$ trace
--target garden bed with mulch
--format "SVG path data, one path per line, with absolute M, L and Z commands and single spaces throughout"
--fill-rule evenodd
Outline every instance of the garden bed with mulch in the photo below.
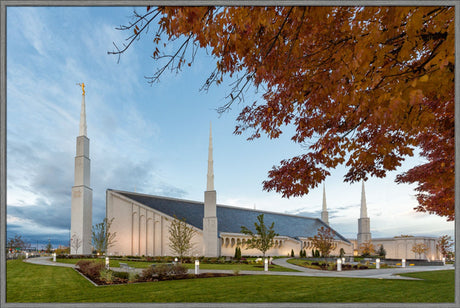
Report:
M 170 280 L 195 279 L 204 278 L 221 277 L 234 276 L 239 275 L 236 273 L 213 273 L 191 274 L 186 273 L 188 270 L 183 266 L 178 264 L 174 265 L 165 264 L 158 266 L 144 269 L 140 275 L 133 271 L 123 272 L 113 271 L 105 268 L 103 263 L 95 261 L 82 260 L 77 263 L 77 267 L 74 269 L 77 271 L 94 284 L 98 286 L 103 285 L 109 285 L 135 283 L 150 282 L 154 282 Z
M 224 277 L 231 276 L 240 276 L 240 274 L 224 273 L 212 273 L 192 274 L 178 275 L 150 277 L 149 278 L 139 277 L 134 280 L 130 280 L 129 278 L 112 277 L 114 278 L 109 282 L 100 278 L 96 277 L 88 277 L 87 275 L 77 268 L 75 270 L 82 274 L 84 276 L 98 286 L 107 285 L 129 284 L 133 283 L 154 282 L 164 281 L 171 280 L 196 279 L 205 278 Z

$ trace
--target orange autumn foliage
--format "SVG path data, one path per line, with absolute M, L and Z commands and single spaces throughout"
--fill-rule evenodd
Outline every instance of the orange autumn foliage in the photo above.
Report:
M 137 39 L 147 25 L 154 20 L 159 24 L 153 41 L 157 46 L 153 54 L 155 60 L 164 59 L 165 42 L 183 38 L 183 43 L 156 72 L 151 81 L 157 81 L 166 67 L 180 69 L 186 63 L 191 64 L 194 58 L 185 56 L 187 48 L 205 48 L 216 58 L 216 66 L 203 87 L 221 83 L 226 75 L 237 79 L 221 111 L 225 111 L 234 101 L 241 101 L 244 89 L 250 85 L 264 87 L 263 100 L 246 105 L 237 118 L 236 134 L 249 133 L 248 139 L 257 138 L 264 134 L 271 138 L 278 138 L 286 125 L 294 125 L 296 132 L 291 138 L 295 142 L 303 144 L 309 143 L 305 154 L 283 160 L 268 173 L 269 179 L 263 182 L 264 189 L 282 193 L 283 197 L 300 196 L 306 194 L 330 175 L 330 170 L 343 163 L 347 168 L 344 182 L 367 180 L 369 176 L 384 177 L 388 171 L 395 170 L 407 156 L 412 156 L 416 148 L 428 162 L 397 176 L 397 183 L 417 183 L 419 205 L 415 210 L 430 212 L 454 220 L 454 84 L 455 58 L 454 7 L 160 7 L 138 16 L 138 20 L 124 29 L 135 29 L 133 40 Z

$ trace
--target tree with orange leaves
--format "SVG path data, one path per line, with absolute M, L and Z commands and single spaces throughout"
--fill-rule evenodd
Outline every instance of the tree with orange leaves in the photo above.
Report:
M 291 138 L 294 142 L 306 145 L 306 153 L 282 161 L 268 172 L 269 179 L 263 182 L 263 188 L 281 193 L 283 197 L 302 196 L 323 181 L 335 167 L 344 163 L 348 170 L 343 180 L 350 183 L 367 180 L 369 176 L 384 177 L 388 171 L 396 170 L 404 159 L 418 151 L 428 161 L 397 176 L 397 183 L 417 183 L 419 210 L 454 219 L 454 74 L 455 69 L 454 26 L 454 7 L 302 7 L 168 7 L 148 8 L 145 14 L 135 13 L 135 21 L 119 29 L 133 31 L 126 45 L 110 53 L 120 55 L 137 39 L 144 35 L 152 22 L 159 26 L 152 41 L 156 44 L 153 54 L 157 69 L 149 81 L 157 82 L 166 69 L 181 70 L 185 64 L 191 65 L 198 48 L 205 48 L 216 58 L 216 65 L 204 82 L 203 89 L 222 83 L 225 77 L 234 78 L 226 103 L 217 111 L 224 112 L 236 102 L 244 102 L 244 91 L 250 86 L 264 86 L 263 101 L 246 104 L 237 118 L 236 134 L 249 133 L 248 139 L 259 138 L 263 133 L 270 138 L 278 138 L 286 126 L 292 125 L 296 132 Z M 167 42 L 182 40 L 172 54 L 165 53 Z

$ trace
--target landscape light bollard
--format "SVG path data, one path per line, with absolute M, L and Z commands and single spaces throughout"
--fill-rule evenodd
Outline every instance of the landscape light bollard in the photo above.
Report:
M 108 255 L 105 259 L 105 265 L 106 269 L 109 269 L 109 259 Z
M 53 262 L 56 262 L 56 253 L 53 253 Z
M 195 260 L 195 275 L 198 275 L 199 273 L 199 260 Z
M 268 260 L 269 259 L 265 258 L 264 263 L 264 271 L 268 271 Z
M 27 260 L 29 255 L 27 251 L 26 253 L 26 258 Z
M 442 259 L 443 265 L 447 264 L 445 262 L 446 260 L 444 256 Z
M 405 268 L 406 266 L 406 260 L 404 259 L 402 259 L 402 267 Z
M 345 262 L 345 257 L 342 257 L 342 264 L 346 263 Z
M 342 271 L 342 261 L 339 257 L 337 260 L 337 271 Z
M 175 258 L 174 263 L 177 264 L 178 260 L 178 258 Z
M 380 260 L 378 257 L 376 260 L 376 269 L 380 269 Z

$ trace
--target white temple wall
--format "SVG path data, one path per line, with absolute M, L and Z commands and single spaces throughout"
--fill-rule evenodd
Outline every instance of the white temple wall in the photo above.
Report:
M 295 257 L 298 257 L 301 249 L 305 248 L 308 257 L 312 255 L 311 251 L 313 247 L 311 243 L 308 239 L 302 239 L 298 241 L 294 239 L 286 237 L 275 237 L 275 246 L 266 252 L 267 256 L 291 256 L 291 250 L 294 250 Z M 240 246 L 242 255 L 255 256 L 260 256 L 264 255 L 257 249 L 247 249 L 245 242 L 250 237 L 235 233 L 236 234 L 221 233 L 221 256 L 229 256 L 233 257 L 235 253 L 235 247 Z M 352 255 L 353 247 L 352 245 L 341 241 L 335 242 L 335 247 L 331 254 L 334 255 L 339 255 L 340 248 L 344 248 L 347 255 Z
M 381 247 L 379 246 L 382 245 L 386 252 L 386 258 L 393 259 L 427 259 L 431 261 L 442 259 L 436 245 L 437 238 L 425 237 L 413 237 L 395 238 L 377 238 L 372 240 L 372 244 L 374 245 L 374 249 L 377 250 Z M 426 253 L 425 253 L 420 256 L 412 251 L 413 246 L 420 243 L 425 244 L 428 249 Z
M 249 237 L 239 233 L 221 233 L 221 256 L 228 256 L 233 257 L 235 254 L 235 249 L 238 245 L 241 249 L 241 254 L 248 256 L 263 256 L 262 252 L 254 248 L 248 250 L 248 246 L 244 243 L 249 239 Z M 273 256 L 290 255 L 291 249 L 294 249 L 294 252 L 296 252 L 296 247 L 298 248 L 300 244 L 298 241 L 289 238 L 283 237 L 276 237 L 274 246 L 266 252 L 266 256 Z
M 106 215 L 109 220 L 115 217 L 112 223 L 111 232 L 116 232 L 115 244 L 109 248 L 109 255 L 156 256 L 170 256 L 174 255 L 169 246 L 169 229 L 170 223 L 173 218 L 130 200 L 108 190 L 107 195 L 107 204 Z M 196 232 L 192 239 L 194 246 L 190 254 L 193 256 L 202 256 L 203 238 L 202 231 L 195 228 Z

